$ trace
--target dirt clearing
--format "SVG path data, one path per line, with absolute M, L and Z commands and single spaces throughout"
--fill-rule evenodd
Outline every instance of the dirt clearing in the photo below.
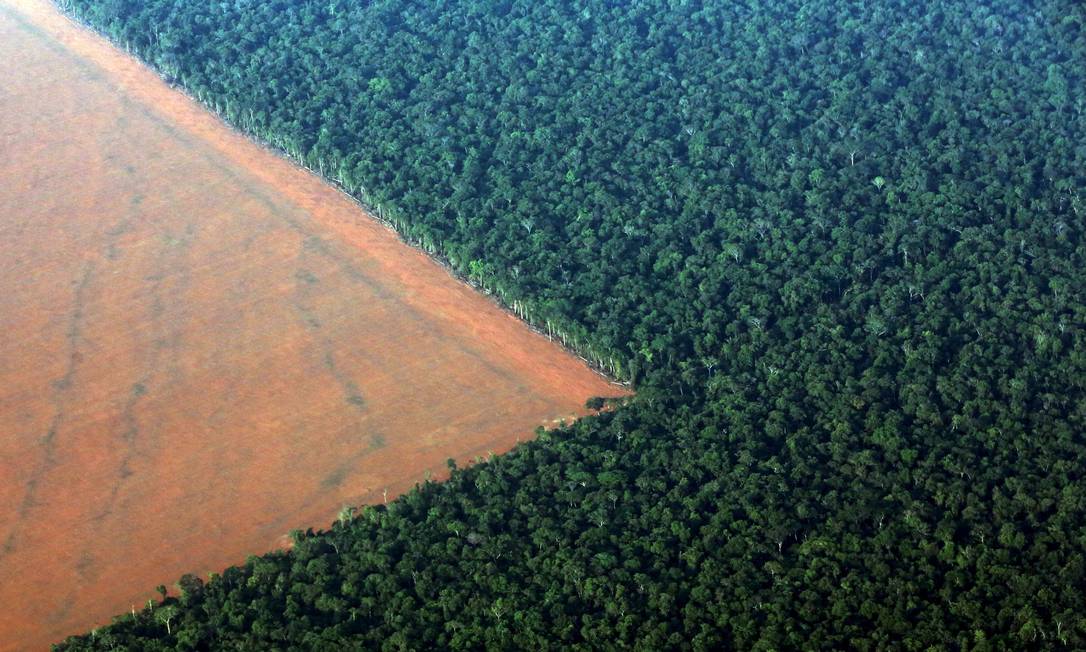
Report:
M 68 634 L 84 631 L 154 596 L 153 586 L 173 583 L 182 573 L 215 571 L 275 547 L 290 528 L 327 527 L 342 505 L 381 501 L 444 469 L 444 461 L 506 451 L 544 422 L 581 413 L 586 397 L 624 393 L 550 341 L 521 324 L 372 219 L 330 186 L 239 136 L 128 57 L 38 0 L 0 0 L 0 593 L 0 650 L 40 649 Z

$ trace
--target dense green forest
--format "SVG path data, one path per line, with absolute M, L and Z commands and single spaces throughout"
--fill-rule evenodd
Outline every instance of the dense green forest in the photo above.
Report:
M 636 399 L 390 502 L 347 515 L 327 532 L 297 534 L 294 550 L 254 558 L 207 581 L 185 577 L 182 595 L 118 618 L 114 625 L 61 644 L 61 650 L 158 649 L 750 649 L 970 650 L 1086 649 L 1086 9 L 1072 0 L 879 0 L 642 0 L 262 0 L 61 0 L 64 8 L 138 55 L 238 127 L 338 182 L 416 243 L 538 325 L 639 389 Z

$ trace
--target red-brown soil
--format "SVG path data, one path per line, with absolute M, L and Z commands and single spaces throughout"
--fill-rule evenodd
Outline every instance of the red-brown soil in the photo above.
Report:
M 0 0 L 0 386 L 0 650 L 44 649 L 50 641 L 91 628 L 154 596 L 153 586 L 173 583 L 182 573 L 216 571 L 274 547 L 291 528 L 327 527 L 343 504 L 378 502 L 410 488 L 429 471 L 440 477 L 445 461 L 506 451 L 542 424 L 581 413 L 586 397 L 624 392 L 466 286 L 320 180 L 246 140 L 123 53 L 61 16 L 44 0 Z

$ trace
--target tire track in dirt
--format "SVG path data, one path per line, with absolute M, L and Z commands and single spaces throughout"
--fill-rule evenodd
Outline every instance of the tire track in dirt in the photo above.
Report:
M 367 438 L 368 445 L 349 456 L 321 479 L 321 486 L 328 491 L 341 485 L 352 469 L 357 467 L 360 461 L 386 444 L 385 439 L 372 422 L 363 394 L 356 380 L 336 363 L 336 344 L 323 332 L 321 320 L 313 303 L 322 281 L 310 268 L 317 267 L 315 258 L 324 259 L 332 258 L 332 262 L 339 265 L 342 272 L 349 276 L 356 275 L 352 266 L 346 265 L 330 256 L 327 246 L 306 235 L 300 241 L 297 258 L 298 265 L 292 277 L 294 281 L 294 294 L 292 302 L 302 326 L 309 336 L 312 353 L 307 357 L 321 360 L 324 369 L 341 389 L 344 401 L 358 416 L 356 436 Z
M 143 365 L 143 371 L 132 384 L 119 417 L 120 428 L 118 445 L 123 450 L 112 485 L 98 512 L 90 518 L 101 526 L 111 516 L 127 482 L 136 474 L 133 464 L 144 452 L 156 448 L 154 440 L 159 429 L 155 423 L 142 425 L 137 415 L 137 408 L 153 389 L 165 390 L 169 383 L 156 383 L 160 377 L 177 375 L 175 359 L 163 372 L 163 355 L 180 349 L 183 336 L 182 329 L 171 326 L 165 317 L 168 309 L 162 289 L 168 276 L 181 276 L 179 285 L 182 290 L 189 275 L 184 272 L 186 266 L 178 264 L 193 236 L 195 225 L 190 222 L 186 225 L 183 237 L 173 240 L 181 246 L 169 246 L 164 249 L 175 254 L 155 256 L 157 269 L 148 278 L 151 301 L 147 308 L 152 330 L 157 334 L 154 346 L 150 347 Z M 94 583 L 100 579 L 99 558 L 92 546 L 82 543 L 75 569 L 83 583 Z M 73 588 L 49 617 L 50 622 L 62 622 L 68 617 L 78 591 Z M 109 260 L 120 261 L 123 253 L 114 240 L 109 245 Z M 120 224 L 127 225 L 139 217 L 139 201 L 132 201 L 133 213 Z M 111 234 L 122 235 L 128 229 L 116 228 Z
M 83 357 L 80 351 L 86 302 L 85 296 L 96 266 L 92 261 L 84 264 L 82 273 L 75 285 L 66 335 L 67 353 L 67 366 L 64 375 L 52 382 L 50 401 L 53 407 L 53 415 L 46 432 L 39 440 L 42 460 L 30 477 L 26 484 L 26 491 L 18 510 L 20 520 L 25 519 L 35 506 L 39 486 L 50 470 L 56 466 L 56 443 L 65 419 L 67 408 L 67 397 L 73 388 L 77 371 Z M 8 539 L 16 538 L 17 530 Z
M 186 220 L 179 235 L 168 234 L 166 244 L 154 258 L 155 268 L 147 278 L 150 301 L 147 311 L 152 332 L 156 334 L 142 366 L 144 370 L 132 383 L 119 418 L 122 428 L 120 438 L 124 453 L 118 468 L 115 481 L 101 510 L 92 518 L 100 522 L 110 515 L 126 481 L 135 474 L 130 465 L 140 453 L 140 444 L 151 450 L 155 444 L 145 436 L 158 430 L 156 425 L 141 426 L 135 410 L 152 390 L 163 391 L 180 380 L 175 353 L 181 349 L 184 336 L 183 330 L 173 321 L 166 318 L 170 303 L 176 304 L 191 281 L 187 265 L 183 264 L 197 231 L 197 224 Z M 110 234 L 118 236 L 128 232 L 128 226 L 142 217 L 142 195 L 137 195 L 131 200 L 129 213 Z M 106 244 L 110 261 L 120 261 L 122 253 L 115 239 Z M 165 294 L 168 279 L 176 279 L 169 299 Z M 134 165 L 126 165 L 125 169 L 130 175 L 134 173 Z M 163 371 L 163 356 L 169 357 Z M 155 382 L 164 377 L 163 382 Z

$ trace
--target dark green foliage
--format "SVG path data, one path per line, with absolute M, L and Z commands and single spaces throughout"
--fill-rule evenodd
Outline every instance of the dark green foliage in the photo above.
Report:
M 749 2 L 509 0 L 488 2 L 218 2 L 66 0 L 67 9 L 135 51 L 235 124 L 339 182 L 427 250 L 608 369 L 639 384 L 637 399 L 396 500 L 318 534 L 299 535 L 293 552 L 254 558 L 178 599 L 66 644 L 64 649 L 344 649 L 519 648 L 762 649 L 1009 649 L 1086 647 L 1086 241 L 1086 37 L 1082 5 L 1058 0 Z M 174 608 L 168 634 L 161 611 Z

